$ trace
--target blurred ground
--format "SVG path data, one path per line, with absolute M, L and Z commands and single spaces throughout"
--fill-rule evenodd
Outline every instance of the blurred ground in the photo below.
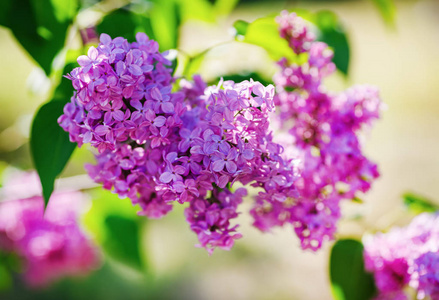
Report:
M 439 201 L 438 185 L 439 181 L 439 101 L 436 90 L 439 86 L 439 2 L 432 1 L 397 1 L 397 24 L 394 30 L 387 28 L 370 1 L 336 2 L 313 2 L 301 1 L 298 6 L 313 10 L 328 9 L 337 13 L 348 29 L 352 54 L 349 80 L 345 83 L 339 75 L 327 82 L 330 87 L 338 90 L 355 84 L 370 83 L 380 87 L 383 99 L 389 108 L 367 137 L 366 152 L 379 165 L 382 176 L 373 187 L 372 191 L 364 197 L 365 204 L 345 205 L 347 216 L 340 226 L 340 237 L 359 236 L 366 230 L 386 229 L 393 221 L 404 222 L 401 194 L 409 189 Z M 157 277 L 165 277 L 177 272 L 181 278 L 178 288 L 181 299 L 331 299 L 327 271 L 329 244 L 318 253 L 302 252 L 291 228 L 277 229 L 271 234 L 262 234 L 250 226 L 251 220 L 247 215 L 249 205 L 243 208 L 239 222 L 244 236 L 230 253 L 218 250 L 209 258 L 204 250 L 192 248 L 197 239 L 188 229 L 183 217 L 182 209 L 177 209 L 166 219 L 151 221 L 145 236 L 145 242 L 151 250 L 150 257 L 152 267 Z M 0 80 L 2 88 L 0 92 L 0 158 L 9 162 L 22 152 L 16 150 L 25 140 L 30 117 L 38 105 L 44 101 L 44 94 L 32 95 L 28 90 L 28 78 L 33 66 L 5 30 L 0 30 Z M 190 24 L 183 31 L 182 48 L 190 52 L 231 38 L 228 29 L 237 18 L 251 20 L 283 9 L 282 3 L 273 3 L 242 7 L 218 27 Z M 244 68 L 272 71 L 263 52 L 253 46 L 231 44 L 222 46 L 210 52 L 203 68 L 206 75 L 213 76 Z M 365 215 L 361 222 L 349 220 L 358 214 Z M 17 140 L 17 132 L 24 132 L 24 138 Z M 227 63 L 223 63 L 224 56 L 229 59 Z M 23 165 L 30 164 L 24 160 Z

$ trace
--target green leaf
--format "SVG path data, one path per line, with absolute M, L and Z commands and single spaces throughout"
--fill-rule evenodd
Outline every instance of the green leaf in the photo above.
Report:
M 439 211 L 439 206 L 433 203 L 433 201 L 422 196 L 411 193 L 408 192 L 403 195 L 404 203 L 408 208 L 411 211 L 416 214 L 419 214 L 425 212 L 434 212 Z
M 5 266 L 0 264 L 0 292 L 7 290 L 11 287 L 12 283 L 12 279 L 10 274 L 6 267 Z
M 278 25 L 275 21 L 274 17 L 264 17 L 256 20 L 248 25 L 245 30 L 243 21 L 234 22 L 238 27 L 237 32 L 244 32 L 243 38 L 237 37 L 238 40 L 259 46 L 266 50 L 272 59 L 278 60 L 284 57 L 291 61 L 295 59 L 296 56 L 286 40 L 280 37 L 278 29 Z
M 234 27 L 237 31 L 236 40 L 256 45 L 266 49 L 273 60 L 278 60 L 284 57 L 291 62 L 301 63 L 306 56 L 302 55 L 296 55 L 289 46 L 287 41 L 279 36 L 279 26 L 275 21 L 275 17 L 270 16 L 264 18 L 258 19 L 250 24 L 244 21 L 239 20 L 234 23 Z M 316 25 L 319 30 L 319 34 L 317 40 L 324 42 L 334 50 L 334 56 L 333 61 L 337 68 L 339 70 L 346 75 L 348 74 L 350 55 L 350 50 L 347 35 L 337 16 L 333 13 L 328 11 L 321 11 L 314 14 L 302 9 L 293 10 L 301 17 Z
M 231 80 L 235 82 L 241 82 L 245 80 L 249 80 L 252 79 L 261 83 L 265 86 L 269 85 L 274 83 L 268 79 L 260 74 L 255 72 L 242 72 L 244 73 L 234 74 L 230 74 L 221 76 L 210 82 L 209 85 L 213 85 L 218 84 L 219 81 L 222 77 L 224 81 Z
M 54 10 L 54 14 L 57 20 L 61 22 L 73 20 L 79 8 L 79 4 L 77 0 L 51 0 Z
M 138 208 L 133 206 L 129 199 L 120 199 L 118 195 L 101 188 L 97 188 L 91 191 L 92 205 L 91 209 L 84 215 L 84 224 L 88 230 L 92 233 L 94 238 L 99 244 L 103 245 L 105 251 L 114 259 L 129 266 L 138 270 L 145 269 L 146 259 L 142 259 L 146 254 L 139 251 L 141 226 L 145 224 L 145 219 L 136 214 Z
M 106 251 L 116 259 L 137 269 L 142 270 L 143 265 L 139 250 L 140 230 L 139 222 L 132 219 L 117 215 L 108 215 L 105 220 L 109 238 L 107 238 L 103 245 Z
M 68 103 L 73 95 L 74 90 L 72 84 L 71 80 L 63 76 L 62 76 L 60 81 L 54 92 L 53 96 L 52 101 L 61 101 L 64 103 Z M 79 65 L 76 63 L 68 63 L 64 68 L 62 74 L 65 75 L 70 72 L 76 67 Z
M 160 51 L 164 51 L 169 49 L 173 49 L 177 48 L 179 34 L 180 18 L 179 5 L 176 1 L 172 0 L 165 1 L 157 0 L 153 2 L 153 6 L 150 13 L 151 17 L 151 25 L 155 36 L 158 43 L 160 47 Z
M 31 56 L 43 69 L 48 76 L 51 71 L 52 61 L 64 46 L 67 30 L 73 19 L 78 7 L 76 0 L 67 1 L 61 0 L 22 0 L 18 1 L 8 0 L 2 0 L 0 18 L 0 24 L 9 27 L 17 40 Z
M 175 58 L 171 60 L 170 59 L 171 63 L 170 69 L 172 69 L 172 73 L 171 73 L 174 77 L 175 75 L 175 73 L 177 69 L 178 63 L 178 59 L 176 56 Z
M 382 17 L 387 24 L 393 26 L 395 23 L 396 12 L 396 8 L 393 0 L 372 0 L 372 1 L 378 9 Z
M 31 152 L 35 167 L 39 175 L 42 186 L 45 203 L 46 206 L 53 191 L 55 178 L 62 172 L 77 144 L 69 142 L 69 134 L 62 129 L 56 121 L 63 112 L 64 102 L 60 101 L 52 101 L 42 106 L 38 111 L 33 121 L 30 140 Z
M 100 33 L 104 33 L 108 34 L 113 38 L 120 36 L 125 38 L 131 42 L 135 40 L 135 34 L 138 32 L 145 32 L 151 39 L 155 39 L 154 33 L 153 33 L 151 25 L 150 20 L 147 16 L 140 14 L 135 13 L 125 8 L 120 9 L 116 10 L 107 15 L 102 19 L 101 23 L 97 25 L 97 31 Z
M 189 78 L 198 73 L 201 67 L 205 57 L 207 50 L 203 52 L 198 54 L 193 57 L 190 57 L 185 63 L 185 67 L 183 71 L 183 76 L 187 78 Z
M 238 35 L 245 36 L 249 23 L 245 21 L 241 20 L 237 20 L 233 25 L 233 26 L 236 30 L 236 34 Z
M 363 246 L 360 241 L 349 239 L 340 240 L 335 243 L 331 251 L 330 262 L 330 272 L 331 288 L 335 299 L 340 300 L 369 300 L 375 295 L 376 289 L 374 283 L 373 276 L 365 271 L 363 257 Z
M 9 18 L 8 19 L 8 14 L 11 8 L 12 4 L 12 0 L 3 0 L 1 1 L 0 2 L 0 25 L 3 26 L 7 26 Z
M 185 22 L 189 20 L 199 20 L 207 22 L 212 22 L 216 21 L 216 20 L 212 5 L 209 1 L 205 0 L 173 0 L 179 2 L 181 11 L 182 22 Z M 155 1 L 161 1 L 157 0 Z
M 334 54 L 333 61 L 339 71 L 340 70 L 343 74 L 347 75 L 348 73 L 350 57 L 350 49 L 346 33 L 337 16 L 333 13 L 329 11 L 321 11 L 317 12 L 314 19 L 316 24 L 320 31 L 320 35 L 318 36 L 318 40 L 326 43 L 334 50 Z

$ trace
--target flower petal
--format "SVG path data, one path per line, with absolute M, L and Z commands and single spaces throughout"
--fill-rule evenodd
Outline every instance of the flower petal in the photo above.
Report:
M 165 172 L 160 175 L 160 181 L 164 183 L 168 183 L 172 180 L 173 176 L 172 173 L 168 172 Z
M 224 169 L 225 161 L 223 160 L 218 160 L 212 163 L 212 170 L 216 172 L 219 172 L 223 170 Z

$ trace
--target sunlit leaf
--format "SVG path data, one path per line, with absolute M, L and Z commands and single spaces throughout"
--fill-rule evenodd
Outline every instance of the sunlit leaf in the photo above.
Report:
M 372 1 L 378 9 L 385 22 L 389 25 L 394 25 L 395 21 L 396 13 L 396 8 L 393 0 L 372 0 Z
M 32 126 L 30 142 L 32 158 L 36 169 L 39 175 L 42 186 L 45 203 L 46 206 L 53 191 L 55 178 L 62 172 L 76 146 L 76 144 L 70 142 L 68 133 L 61 128 L 56 121 L 63 112 L 64 102 L 60 101 L 52 101 L 42 106 L 38 111 L 34 118 Z
M 153 6 L 150 12 L 151 18 L 151 26 L 154 32 L 155 37 L 160 46 L 160 50 L 163 51 L 177 48 L 179 34 L 180 18 L 179 5 L 176 1 L 172 0 L 166 1 L 161 1 L 157 0 L 152 3 Z
M 294 61 L 300 64 L 305 56 L 301 55 L 295 55 L 293 51 L 289 46 L 287 41 L 279 36 L 279 27 L 275 20 L 275 16 L 264 17 L 251 23 L 239 20 L 234 23 L 234 27 L 237 33 L 237 40 L 260 46 L 266 50 L 274 60 L 278 60 L 283 57 L 287 58 L 290 62 Z M 301 9 L 297 9 L 293 11 L 301 17 L 316 25 L 319 33 L 317 39 L 329 45 L 334 51 L 334 56 L 333 61 L 337 68 L 346 75 L 348 74 L 350 55 L 350 50 L 347 35 L 337 16 L 333 13 L 328 11 L 321 11 L 314 14 L 306 10 Z
M 411 211 L 416 214 L 419 214 L 425 212 L 434 212 L 439 211 L 439 206 L 436 204 L 431 200 L 419 195 L 417 195 L 413 193 L 406 193 L 403 195 L 404 203 L 408 208 Z
M 373 276 L 365 271 L 363 257 L 363 245 L 358 241 L 350 239 L 343 240 L 340 240 L 335 243 L 331 251 L 330 262 L 330 273 L 331 287 L 335 300 L 370 300 L 374 296 L 376 289 L 374 283 Z
M 54 10 L 54 14 L 58 21 L 61 22 L 68 21 L 74 19 L 79 7 L 78 1 L 74 0 L 51 0 Z
M 212 4 L 206 0 L 173 0 L 179 2 L 181 11 L 182 22 L 185 22 L 189 20 L 200 20 L 206 22 L 213 22 L 216 20 Z
M 249 23 L 245 21 L 241 20 L 237 20 L 233 25 L 233 26 L 236 30 L 236 34 L 239 36 L 245 36 Z
M 222 15 L 226 15 L 230 14 L 237 4 L 238 4 L 239 0 L 216 0 L 214 4 L 214 10 L 216 14 Z
M 199 73 L 200 69 L 205 58 L 206 53 L 205 52 L 197 55 L 193 57 L 191 57 L 186 61 L 185 66 L 183 73 L 183 75 L 187 78 L 193 77 L 191 76 L 198 73 Z
M 245 21 L 239 21 L 235 22 L 236 28 L 238 32 L 245 33 L 237 36 L 237 39 L 247 43 L 253 44 L 264 48 L 273 60 L 278 60 L 285 57 L 289 60 L 293 60 L 296 56 L 293 51 L 288 45 L 288 42 L 279 36 L 278 25 L 275 21 L 274 17 L 266 17 L 258 19 L 251 23 L 245 28 Z

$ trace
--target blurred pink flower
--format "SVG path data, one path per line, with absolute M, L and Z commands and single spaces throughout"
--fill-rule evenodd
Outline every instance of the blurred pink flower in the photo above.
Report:
M 73 275 L 83 275 L 95 268 L 99 265 L 99 254 L 96 248 L 80 227 L 77 221 L 86 200 L 83 194 L 79 192 L 62 192 L 54 193 L 44 214 L 44 199 L 38 195 L 39 188 L 36 174 L 30 173 L 20 173 L 6 182 L 3 189 L 3 200 L 0 204 L 0 250 L 16 252 L 24 261 L 24 277 L 27 283 L 32 286 L 44 286 L 61 277 Z M 17 197 L 14 197 L 13 191 L 17 192 Z M 23 191 L 28 192 L 27 196 Z

